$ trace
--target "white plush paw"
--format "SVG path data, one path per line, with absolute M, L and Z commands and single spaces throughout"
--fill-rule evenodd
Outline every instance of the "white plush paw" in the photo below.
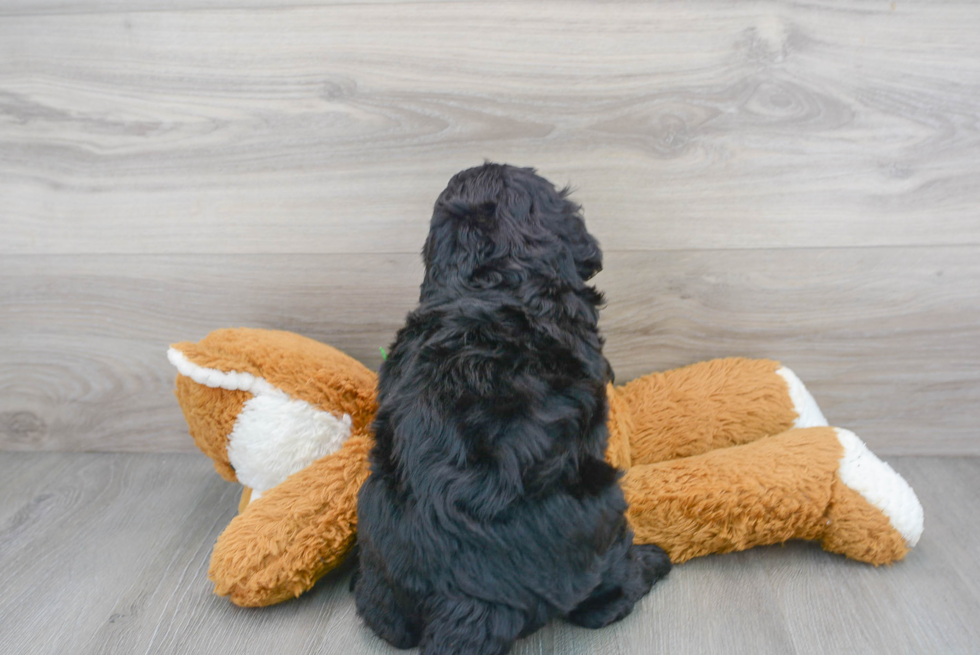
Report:
M 838 472 L 842 482 L 857 492 L 867 501 L 882 511 L 888 518 L 891 524 L 903 537 L 908 547 L 914 547 L 922 534 L 924 522 L 923 509 L 916 495 L 909 484 L 885 462 L 876 457 L 853 432 L 844 429 L 834 428 L 844 451 Z
M 802 382 L 790 368 L 780 367 L 776 371 L 787 383 L 790 397 L 798 416 L 794 422 L 794 428 L 818 427 L 829 426 L 827 421 L 813 397 Z

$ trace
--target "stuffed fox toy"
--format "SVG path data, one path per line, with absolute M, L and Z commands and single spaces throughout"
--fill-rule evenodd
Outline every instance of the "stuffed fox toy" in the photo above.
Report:
M 793 372 L 774 361 L 733 358 L 709 361 L 608 387 L 608 463 L 625 471 L 621 482 L 629 507 L 627 515 L 637 542 L 662 546 L 675 564 L 705 554 L 729 552 L 796 539 L 819 541 L 823 549 L 878 566 L 904 558 L 923 530 L 923 510 L 907 481 L 874 455 L 853 432 L 828 426 L 815 401 Z M 212 459 L 219 475 L 244 486 L 239 512 L 219 538 L 213 552 L 209 574 L 217 592 L 240 606 L 266 606 L 300 595 L 344 559 L 356 542 L 357 492 L 369 474 L 370 428 L 375 411 L 376 375 L 354 359 L 326 345 L 292 333 L 252 329 L 227 329 L 214 331 L 199 343 L 175 343 L 167 355 L 177 369 L 176 394 L 196 445 Z

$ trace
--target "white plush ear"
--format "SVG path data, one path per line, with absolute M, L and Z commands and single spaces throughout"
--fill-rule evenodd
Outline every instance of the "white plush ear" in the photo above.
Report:
M 794 428 L 817 427 L 829 426 L 827 421 L 813 397 L 799 378 L 790 368 L 780 367 L 776 371 L 787 383 L 790 397 L 798 416 L 794 422 Z
M 227 450 L 230 462 L 239 481 L 252 489 L 251 501 L 257 499 L 266 491 L 282 482 L 289 476 L 323 457 L 339 450 L 351 433 L 351 417 L 346 414 L 338 417 L 303 400 L 293 398 L 261 377 L 233 371 L 227 372 L 200 366 L 191 362 L 178 350 L 170 347 L 167 357 L 180 374 L 208 387 L 250 392 L 252 396 L 244 405 L 236 420 L 229 438 Z

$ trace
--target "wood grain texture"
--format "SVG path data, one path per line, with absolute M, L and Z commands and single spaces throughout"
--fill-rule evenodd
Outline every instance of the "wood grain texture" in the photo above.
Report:
M 947 454 L 980 452 L 980 434 L 975 426 L 980 393 L 980 258 L 974 249 L 909 249 L 767 250 L 663 254 L 629 253 L 610 261 L 608 304 L 602 323 L 615 369 L 628 380 L 648 372 L 731 355 L 774 358 L 793 369 L 807 384 L 832 424 L 852 429 L 883 454 Z
M 976 410 L 980 400 L 980 248 L 972 247 L 634 252 L 607 252 L 605 270 L 595 280 L 609 300 L 600 323 L 608 340 L 606 350 L 620 381 L 705 359 L 735 355 L 777 358 L 795 370 L 810 387 L 832 423 L 854 429 L 880 454 L 980 454 Z M 244 326 L 292 330 L 329 343 L 375 368 L 380 365 L 379 346 L 387 346 L 415 303 L 422 270 L 417 255 L 355 255 L 89 256 L 7 256 L 0 284 L 0 416 L 0 449 L 28 450 L 193 451 L 172 392 L 174 372 L 164 357 L 168 343 L 199 339 L 217 327 Z
M 243 610 L 212 594 L 206 574 L 210 546 L 236 511 L 237 486 L 220 480 L 202 455 L 4 453 L 0 458 L 0 577 L 5 593 L 0 596 L 0 653 L 23 655 L 129 653 L 165 654 L 340 653 L 351 655 L 394 653 L 359 622 L 348 590 L 349 568 L 343 568 L 321 580 L 312 592 L 295 601 L 260 610 Z M 925 510 L 927 528 L 918 546 L 903 562 L 877 569 L 822 552 L 812 544 L 797 543 L 693 560 L 678 567 L 623 622 L 596 632 L 555 621 L 516 645 L 514 655 L 649 653 L 703 654 L 972 653 L 980 641 L 980 572 L 970 546 L 980 538 L 972 510 L 980 499 L 980 459 L 914 458 L 891 462 L 916 488 Z
M 39 0 L 11 0 L 0 7 L 0 373 L 0 450 L 180 451 L 193 449 L 171 395 L 173 373 L 162 354 L 168 342 L 199 338 L 216 327 L 242 325 L 288 329 L 330 342 L 373 367 L 415 299 L 421 273 L 417 256 L 434 198 L 452 173 L 487 158 L 535 165 L 558 183 L 570 182 L 607 254 L 607 270 L 598 281 L 610 298 L 602 323 L 619 380 L 712 357 L 736 355 L 780 358 L 808 383 L 832 421 L 854 429 L 882 454 L 980 454 L 976 407 L 980 401 L 980 133 L 980 12 L 973 3 L 686 2 L 300 2 L 286 5 L 260 0 Z
M 419 4 L 420 0 L 298 0 L 290 2 L 282 2 L 275 0 L 6 0 L 0 7 L 0 17 L 77 14 L 130 13 L 179 10 L 183 12 L 250 8 L 259 10 L 325 7 L 337 5 L 377 4 L 392 4 L 396 3 Z M 484 0 L 421 0 L 426 3 L 441 2 L 451 3 L 470 2 L 480 2 Z
M 167 3 L 144 0 L 132 6 L 160 11 L 118 12 L 118 1 L 66 2 L 38 4 L 38 10 L 80 11 L 84 13 L 5 16 L 0 21 L 0 253 L 288 253 L 415 252 L 425 232 L 432 201 L 452 173 L 488 158 L 536 166 L 558 183 L 574 183 L 595 232 L 609 249 L 745 248 L 799 246 L 980 244 L 980 134 L 980 14 L 972 0 L 943 3 L 637 3 L 363 3 L 257 8 L 253 2 L 187 3 L 170 12 Z M 7 11 L 23 13 L 31 6 L 18 0 Z
M 0 651 L 7 653 L 78 653 L 104 622 L 121 626 L 141 613 L 143 604 L 153 596 L 152 578 L 145 597 L 131 599 L 127 607 L 116 607 L 117 596 L 131 585 L 134 577 L 159 570 L 161 557 L 164 567 L 188 548 L 206 553 L 210 543 L 197 532 L 199 526 L 214 523 L 215 493 L 226 493 L 222 508 L 234 502 L 231 486 L 218 480 L 210 469 L 210 462 L 187 456 L 155 456 L 99 457 L 49 453 L 42 459 L 7 452 L 0 457 L 0 473 L 3 522 L 0 526 L 0 584 L 5 589 L 0 599 L 0 622 L 4 636 Z M 24 467 L 36 468 L 42 463 L 45 473 L 27 478 L 20 472 Z M 233 516 L 225 511 L 222 524 Z

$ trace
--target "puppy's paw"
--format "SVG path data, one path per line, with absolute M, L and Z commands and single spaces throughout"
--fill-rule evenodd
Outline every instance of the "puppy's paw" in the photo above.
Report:
M 654 544 L 634 544 L 632 548 L 636 560 L 640 569 L 645 588 L 644 593 L 658 581 L 666 576 L 672 568 L 672 564 L 668 555 L 662 548 Z
M 623 587 L 617 586 L 606 590 L 589 598 L 567 616 L 568 621 L 576 625 L 591 629 L 598 629 L 616 622 L 626 617 L 633 609 L 635 601 L 628 598 Z
M 617 568 L 613 569 L 606 582 L 597 589 L 573 611 L 567 616 L 568 620 L 574 624 L 593 629 L 600 628 L 625 618 L 632 610 L 636 602 L 649 592 L 653 584 L 667 575 L 671 568 L 671 562 L 665 551 L 658 546 L 651 544 L 641 545 L 633 544 Z

